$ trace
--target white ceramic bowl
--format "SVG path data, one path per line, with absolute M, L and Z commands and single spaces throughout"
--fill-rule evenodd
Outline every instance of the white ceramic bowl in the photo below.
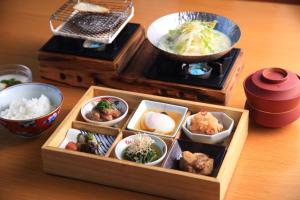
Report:
M 32 74 L 31 70 L 27 67 L 23 65 L 19 64 L 3 64 L 5 65 L 0 65 L 0 82 L 4 80 L 14 79 L 19 81 L 22 83 L 27 83 L 32 82 Z M 0 84 L 0 90 L 4 89 L 3 88 L 3 84 L 1 82 Z
M 123 120 L 127 114 L 129 109 L 129 107 L 126 101 L 120 98 L 113 96 L 98 96 L 91 99 L 82 106 L 81 110 L 81 114 L 85 121 L 95 124 L 105 126 L 113 126 L 117 124 Z M 104 100 L 102 99 L 108 99 L 116 104 L 116 105 L 118 109 L 122 113 L 121 116 L 115 119 L 108 121 L 98 122 L 100 121 L 94 121 L 87 118 L 86 115 L 89 112 L 95 107 L 100 100 Z
M 146 163 L 145 164 L 145 165 L 149 165 L 151 166 L 159 164 L 165 157 L 167 153 L 167 146 L 165 142 L 160 138 L 156 136 L 152 135 L 146 134 L 144 134 L 150 137 L 155 141 L 155 145 L 161 150 L 162 154 L 160 158 L 152 162 Z M 121 140 L 117 145 L 115 149 L 115 153 L 116 157 L 120 160 L 124 160 L 122 157 L 122 155 L 125 150 L 137 135 L 131 135 Z
M 166 137 L 175 137 L 175 136 L 179 129 L 183 121 L 188 109 L 186 107 L 169 104 L 160 102 L 156 102 L 147 100 L 142 100 L 137 109 L 132 117 L 129 122 L 127 126 L 128 130 L 141 131 L 150 134 Z M 139 123 L 143 115 L 147 110 L 155 110 L 163 112 L 173 112 L 180 113 L 180 118 L 179 122 L 175 125 L 174 131 L 169 135 L 153 132 L 137 129 L 137 123 Z
M 197 142 L 203 143 L 212 144 L 218 143 L 224 141 L 231 133 L 233 128 L 234 122 L 234 120 L 224 113 L 222 112 L 211 112 L 212 115 L 217 118 L 219 122 L 223 124 L 224 130 L 220 132 L 213 135 L 208 135 L 203 133 L 199 133 L 191 132 L 188 128 L 189 124 L 190 126 L 191 119 L 194 115 L 189 116 L 186 120 L 182 126 L 182 128 L 187 137 L 191 139 L 192 141 Z

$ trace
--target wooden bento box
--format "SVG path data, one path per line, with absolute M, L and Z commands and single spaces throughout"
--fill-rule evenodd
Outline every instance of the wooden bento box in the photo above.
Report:
M 223 199 L 237 163 L 248 133 L 248 111 L 240 109 L 183 100 L 118 90 L 101 87 L 92 86 L 79 101 L 42 147 L 43 170 L 47 173 L 68 177 L 140 192 L 176 199 L 188 199 L 192 200 L 196 199 L 217 200 Z M 188 114 L 202 110 L 224 112 L 234 120 L 234 127 L 230 136 L 221 145 L 225 147 L 226 151 L 217 173 L 213 176 L 205 176 L 177 170 L 164 168 L 160 165 L 156 166 L 151 166 L 115 159 L 114 150 L 117 142 L 129 135 L 135 134 L 136 132 L 127 130 L 126 127 L 136 108 L 142 100 L 149 100 L 184 106 L 189 109 Z M 129 106 L 129 111 L 125 119 L 116 128 L 112 127 L 103 127 L 85 122 L 81 116 L 80 111 L 85 102 L 94 97 L 104 95 L 116 96 L 125 100 Z M 104 156 L 95 155 L 81 152 L 67 150 L 59 147 L 65 137 L 67 132 L 71 128 L 73 128 L 100 133 L 108 135 L 114 135 L 116 138 L 109 150 Z M 163 138 L 168 147 L 168 152 L 176 139 L 185 137 L 180 128 L 174 139 Z

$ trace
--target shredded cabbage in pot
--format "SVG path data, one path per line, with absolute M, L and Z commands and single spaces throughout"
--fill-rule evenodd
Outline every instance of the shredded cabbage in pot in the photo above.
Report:
M 178 28 L 171 30 L 164 36 L 160 40 L 158 46 L 162 49 L 169 52 L 184 55 L 191 55 L 195 56 L 200 55 L 204 55 L 216 53 L 225 50 L 231 46 L 230 39 L 226 35 L 221 32 L 214 29 L 217 23 L 217 20 L 210 22 L 205 22 L 197 20 L 192 20 L 194 21 L 189 21 L 182 24 L 178 26 Z

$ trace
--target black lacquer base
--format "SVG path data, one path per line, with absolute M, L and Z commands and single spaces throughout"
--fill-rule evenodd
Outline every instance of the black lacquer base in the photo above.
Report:
M 198 77 L 188 74 L 186 68 L 181 67 L 184 63 L 177 61 L 171 60 L 162 55 L 158 55 L 153 65 L 148 68 L 144 72 L 144 74 L 147 78 L 162 81 L 179 83 L 184 84 L 204 87 L 216 89 L 222 89 L 225 83 L 227 77 L 237 58 L 240 53 L 240 49 L 234 48 L 227 54 L 221 58 L 215 61 L 208 63 L 208 66 L 212 67 L 212 73 L 208 79 L 202 79 Z
M 81 39 L 64 37 L 60 36 L 54 36 L 41 48 L 41 52 L 42 51 L 72 55 L 86 57 L 112 61 L 114 60 L 122 48 L 135 32 L 141 24 L 128 23 L 112 43 L 107 45 L 106 46 L 105 50 L 101 51 L 94 49 L 84 48 L 82 43 L 86 40 Z
M 226 153 L 226 147 L 221 145 L 216 145 L 200 143 L 196 143 L 188 140 L 177 140 L 173 145 L 168 156 L 167 156 L 166 160 L 163 164 L 163 168 L 175 169 L 179 170 L 179 160 L 181 156 L 184 151 L 189 151 L 193 153 L 200 153 L 198 152 L 204 153 L 209 156 L 209 157 L 214 159 L 214 165 L 213 170 L 210 176 L 215 177 L 217 176 L 219 170 L 223 160 Z

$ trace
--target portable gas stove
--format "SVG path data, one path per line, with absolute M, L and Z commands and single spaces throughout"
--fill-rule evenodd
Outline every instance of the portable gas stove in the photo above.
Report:
M 228 54 L 217 60 L 208 62 L 188 64 L 178 61 L 174 61 L 169 59 L 162 55 L 158 55 L 152 67 L 146 70 L 144 74 L 147 78 L 161 81 L 178 83 L 190 85 L 210 88 L 217 89 L 222 89 L 227 79 L 228 74 L 234 65 L 236 60 L 240 53 L 240 49 L 234 49 L 231 50 Z
M 186 64 L 178 61 L 171 60 L 158 52 L 146 39 L 140 48 L 124 70 L 119 73 L 116 80 L 128 84 L 128 86 L 124 86 L 124 90 L 126 87 L 131 90 L 171 97 L 206 102 L 212 102 L 220 104 L 226 104 L 229 98 L 231 92 L 234 87 L 243 66 L 242 58 L 243 52 L 239 49 L 234 48 L 227 54 L 216 61 L 207 63 Z M 196 66 L 197 69 L 198 64 L 208 66 L 211 70 L 209 76 L 202 76 L 197 74 L 191 74 L 190 68 Z M 118 85 L 119 89 L 122 85 Z M 133 85 L 130 88 L 129 85 Z
M 205 63 L 186 63 L 170 59 L 161 53 L 146 39 L 144 30 L 140 24 L 126 23 L 133 17 L 133 2 L 125 1 L 121 4 L 113 3 L 111 6 L 108 2 L 106 6 L 114 12 L 119 13 L 103 23 L 110 24 L 109 20 L 113 21 L 113 25 L 108 25 L 109 29 L 100 31 L 96 30 L 97 33 L 83 31 L 73 27 L 80 14 L 71 10 L 72 6 L 78 1 L 74 1 L 69 1 L 53 14 L 50 20 L 51 28 L 54 35 L 39 51 L 40 72 L 43 78 L 79 87 L 88 87 L 91 85 L 103 85 L 109 87 L 164 96 L 207 102 L 222 104 L 227 104 L 231 91 L 235 85 L 239 74 L 243 66 L 241 49 L 234 48 L 228 53 L 219 59 Z M 53 23 L 54 20 L 61 19 L 61 24 L 54 28 Z M 119 22 L 114 23 L 115 19 Z

